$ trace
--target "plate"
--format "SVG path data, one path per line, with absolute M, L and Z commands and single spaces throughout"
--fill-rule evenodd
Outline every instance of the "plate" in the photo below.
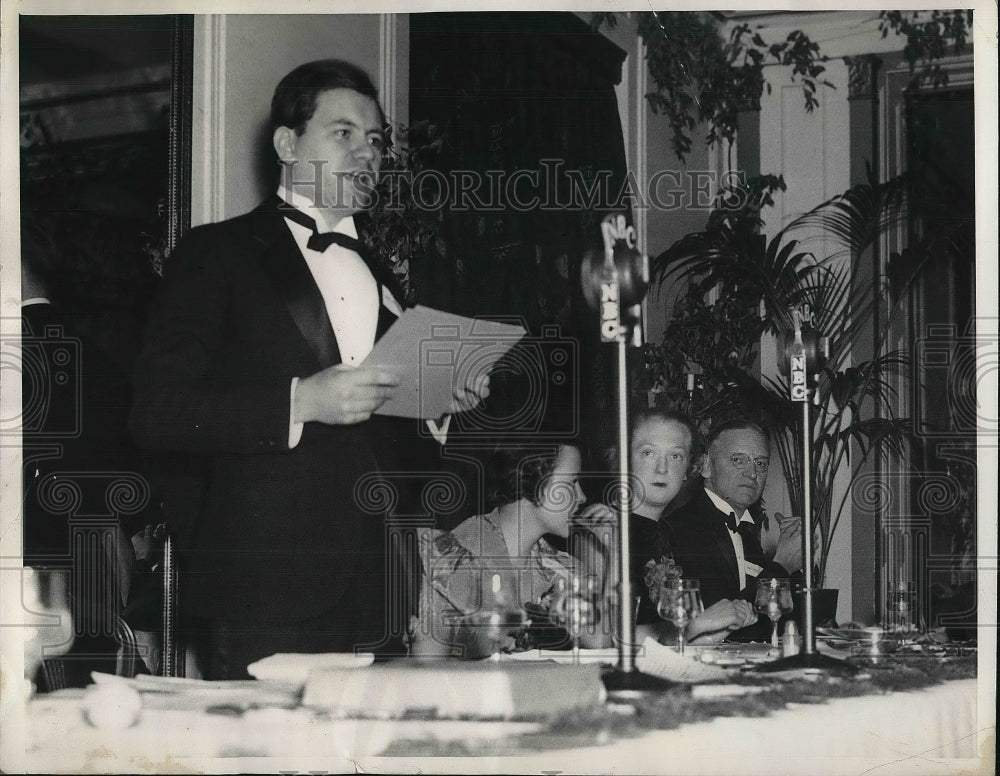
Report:
M 212 681 L 185 678 L 142 675 L 132 678 L 92 672 L 91 677 L 98 687 L 125 686 L 139 693 L 144 708 L 173 709 L 204 709 L 216 707 L 240 710 L 257 707 L 291 708 L 297 705 L 301 694 L 301 686 L 284 682 L 248 680 Z
M 838 628 L 834 628 L 816 627 L 815 634 L 828 640 L 851 641 L 866 641 L 871 639 L 871 632 L 864 629 Z

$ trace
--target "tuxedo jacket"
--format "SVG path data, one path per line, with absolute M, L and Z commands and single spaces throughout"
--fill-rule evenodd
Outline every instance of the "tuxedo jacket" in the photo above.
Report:
M 664 526 L 670 551 L 682 571 L 684 578 L 699 579 L 703 603 L 707 607 L 722 599 L 745 599 L 752 603 L 756 594 L 756 578 L 748 575 L 746 588 L 741 591 L 736 555 L 725 520 L 726 514 L 719 510 L 704 491 L 700 490 L 684 505 L 671 514 L 664 522 Z M 756 531 L 753 536 L 745 535 L 743 539 L 744 558 L 761 567 L 760 577 L 789 577 L 788 572 L 780 565 L 769 560 L 763 551 Z
M 182 240 L 168 262 L 158 298 L 154 302 L 136 370 L 131 428 L 141 446 L 162 453 L 159 483 L 165 514 L 178 538 L 182 556 L 181 601 L 187 612 L 210 620 L 237 624 L 305 622 L 337 608 L 342 598 L 366 591 L 379 598 L 386 565 L 385 505 L 375 484 L 380 470 L 378 451 L 402 427 L 377 417 L 349 427 L 306 422 L 299 444 L 289 449 L 290 383 L 342 362 L 324 301 L 273 197 L 250 213 L 227 221 L 195 228 Z M 379 287 L 378 339 L 397 317 L 381 301 L 385 271 L 370 264 Z M 417 424 L 404 423 L 409 434 Z

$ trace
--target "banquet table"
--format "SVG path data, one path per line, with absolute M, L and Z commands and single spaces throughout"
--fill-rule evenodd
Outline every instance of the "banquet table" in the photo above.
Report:
M 977 680 L 961 679 L 918 690 L 791 705 L 756 718 L 726 717 L 620 737 L 603 731 L 577 740 L 538 735 L 544 725 L 530 721 L 428 720 L 417 719 L 369 720 L 323 718 L 304 708 L 259 708 L 237 713 L 144 707 L 135 725 L 121 730 L 94 726 L 86 721 L 84 691 L 72 690 L 34 697 L 26 708 L 25 769 L 29 773 L 212 772 L 559 773 L 579 773 L 776 774 L 992 773 L 993 721 L 977 718 Z M 503 745 L 533 733 L 531 748 Z

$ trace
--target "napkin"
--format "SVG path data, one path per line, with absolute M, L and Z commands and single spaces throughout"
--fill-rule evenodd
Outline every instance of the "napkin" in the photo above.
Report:
M 614 665 L 618 662 L 618 651 L 611 649 L 579 649 L 578 661 L 571 650 L 532 649 L 519 652 L 507 653 L 501 653 L 491 658 L 500 662 L 515 661 L 519 662 L 550 661 L 564 665 L 598 663 Z
M 247 668 L 249 674 L 257 679 L 277 681 L 304 686 L 310 671 L 316 668 L 332 668 L 349 669 L 362 668 L 372 665 L 374 661 L 374 653 L 318 653 L 314 654 L 292 653 L 278 653 L 250 664 Z
M 693 658 L 680 655 L 671 647 L 660 644 L 648 636 L 642 644 L 636 656 L 635 666 L 644 673 L 674 682 L 695 683 L 725 681 L 729 676 L 724 668 L 703 663 Z

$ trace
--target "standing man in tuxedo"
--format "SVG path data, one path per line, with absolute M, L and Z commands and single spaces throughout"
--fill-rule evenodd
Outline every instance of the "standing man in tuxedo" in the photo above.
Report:
M 713 427 L 707 441 L 707 453 L 702 465 L 704 490 L 666 518 L 666 530 L 669 544 L 675 560 L 682 567 L 685 577 L 700 579 L 703 602 L 706 607 L 721 599 L 755 600 L 757 577 L 787 577 L 801 568 L 801 534 L 792 523 L 783 531 L 773 558 L 768 558 L 761 546 L 754 520 L 748 509 L 760 500 L 765 485 L 770 462 L 769 439 L 766 431 L 755 423 L 744 420 L 734 420 Z
M 274 93 L 271 112 L 273 145 L 283 172 L 277 194 L 243 216 L 192 230 L 171 255 L 138 363 L 131 427 L 143 447 L 175 455 L 163 486 L 164 506 L 182 549 L 181 604 L 207 637 L 201 671 L 210 678 L 245 678 L 247 664 L 276 652 L 348 651 L 386 641 L 387 555 L 383 517 L 363 508 L 355 485 L 380 468 L 378 419 L 371 416 L 399 383 L 389 371 L 361 366 L 376 341 L 402 313 L 390 270 L 360 247 L 353 216 L 368 204 L 383 154 L 385 118 L 370 77 L 355 66 L 335 59 L 302 64 L 282 79 Z M 482 380 L 474 388 L 456 390 L 455 410 L 473 407 L 489 390 Z

